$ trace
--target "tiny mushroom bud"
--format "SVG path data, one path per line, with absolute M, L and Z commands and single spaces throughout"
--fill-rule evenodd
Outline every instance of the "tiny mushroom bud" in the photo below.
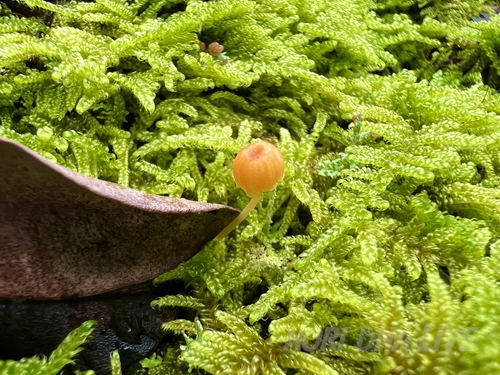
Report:
M 223 45 L 222 45 L 217 42 L 212 42 L 214 43 L 210 43 L 208 47 L 208 51 L 211 56 L 217 56 L 224 51 L 224 49 Z
M 236 227 L 240 223 L 244 220 L 249 213 L 257 204 L 264 192 L 273 190 L 276 186 L 278 181 L 282 180 L 284 175 L 284 159 L 280 151 L 273 145 L 264 141 L 260 141 L 244 148 L 236 157 L 233 164 L 233 172 L 236 183 L 236 185 L 244 190 L 251 200 L 238 217 L 219 233 L 214 241 L 220 241 Z

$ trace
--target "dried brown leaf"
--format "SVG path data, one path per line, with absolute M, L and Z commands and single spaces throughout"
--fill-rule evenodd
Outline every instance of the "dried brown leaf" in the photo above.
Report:
M 0 138 L 0 297 L 31 299 L 60 299 L 87 296 L 106 292 L 148 280 L 176 267 L 180 263 L 192 257 L 239 213 L 231 207 L 147 194 L 112 183 L 84 176 L 52 163 L 20 144 Z

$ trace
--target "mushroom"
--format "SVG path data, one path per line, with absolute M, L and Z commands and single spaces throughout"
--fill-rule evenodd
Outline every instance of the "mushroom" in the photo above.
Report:
M 220 44 L 217 42 L 211 42 L 208 47 L 208 51 L 210 55 L 215 57 L 221 54 L 224 50 L 224 46 Z
M 240 214 L 215 237 L 214 241 L 220 241 L 248 216 L 249 212 L 256 206 L 264 192 L 273 190 L 276 186 L 278 181 L 282 181 L 284 174 L 284 158 L 278 148 L 268 142 L 260 141 L 246 147 L 238 153 L 233 164 L 233 173 L 237 186 L 243 189 L 251 199 L 250 201 Z

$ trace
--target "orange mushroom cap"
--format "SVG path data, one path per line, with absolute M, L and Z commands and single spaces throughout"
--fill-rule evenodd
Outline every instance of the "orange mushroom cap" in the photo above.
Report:
M 242 188 L 249 197 L 253 197 L 274 189 L 278 181 L 282 180 L 284 175 L 284 158 L 278 148 L 268 142 L 260 141 L 246 147 L 238 153 L 233 163 L 233 172 L 237 187 Z

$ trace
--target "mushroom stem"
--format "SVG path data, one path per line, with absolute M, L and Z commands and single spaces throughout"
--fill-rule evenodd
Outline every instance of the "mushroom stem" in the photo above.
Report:
M 226 236 L 238 225 L 242 222 L 255 207 L 263 194 L 259 194 L 252 197 L 250 201 L 247 205 L 236 218 L 223 229 L 214 239 L 214 241 L 220 241 Z

